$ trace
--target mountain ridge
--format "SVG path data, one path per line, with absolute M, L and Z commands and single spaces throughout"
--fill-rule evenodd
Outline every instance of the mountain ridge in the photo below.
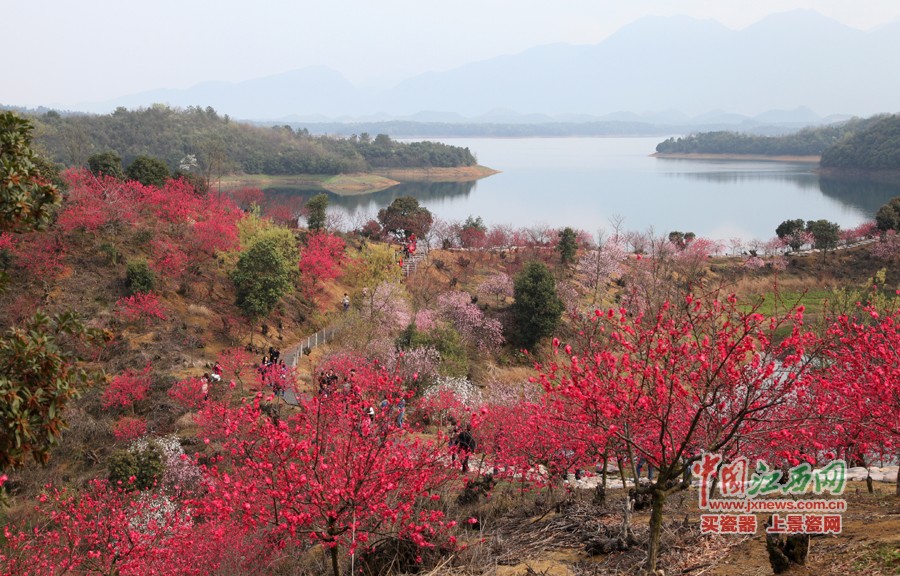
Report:
M 353 86 L 341 73 L 324 66 L 312 66 L 242 82 L 203 82 L 183 90 L 158 89 L 104 101 L 73 106 L 91 112 L 108 112 L 118 106 L 133 107 L 161 102 L 177 106 L 207 104 L 240 118 L 265 119 L 319 114 L 328 117 L 377 115 L 408 116 L 431 110 L 473 119 L 499 107 L 525 114 L 602 116 L 624 110 L 637 111 L 676 109 L 692 117 L 716 109 L 751 116 L 771 110 L 790 110 L 804 105 L 827 114 L 850 112 L 861 116 L 891 110 L 895 103 L 890 96 L 900 91 L 900 74 L 889 57 L 900 49 L 900 22 L 890 22 L 875 30 L 864 31 L 849 27 L 811 10 L 796 10 L 770 15 L 740 30 L 733 30 L 716 21 L 683 16 L 667 17 L 648 16 L 626 25 L 598 44 L 578 45 L 557 43 L 535 46 L 521 52 L 474 62 L 442 72 L 428 72 L 407 78 L 388 89 L 373 93 Z

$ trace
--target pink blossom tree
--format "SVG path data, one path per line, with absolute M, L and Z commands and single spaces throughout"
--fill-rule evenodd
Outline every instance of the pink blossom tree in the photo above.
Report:
M 619 243 L 609 240 L 600 248 L 585 252 L 579 262 L 585 281 L 585 285 L 592 290 L 592 302 L 596 302 L 599 291 L 612 277 L 622 274 L 622 263 L 627 259 L 627 255 Z
M 513 282 L 511 277 L 503 273 L 499 273 L 491 276 L 486 280 L 478 285 L 477 292 L 486 297 L 492 297 L 496 299 L 496 304 L 499 308 L 501 298 L 513 298 Z
M 438 307 L 442 314 L 462 336 L 482 352 L 493 352 L 504 342 L 501 323 L 493 319 L 486 318 L 480 308 L 472 302 L 471 296 L 467 293 L 460 291 L 452 291 L 441 295 L 438 299 Z

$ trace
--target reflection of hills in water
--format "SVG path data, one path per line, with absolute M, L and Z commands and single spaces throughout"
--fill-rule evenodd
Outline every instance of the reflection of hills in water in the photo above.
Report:
M 862 211 L 868 216 L 873 217 L 879 208 L 892 198 L 900 196 L 900 184 L 854 180 L 841 180 L 823 177 L 818 181 L 822 192 L 825 196 L 834 198 L 845 204 L 852 206 Z
M 818 189 L 825 196 L 837 200 L 843 204 L 863 212 L 867 217 L 873 217 L 879 208 L 892 198 L 900 196 L 900 184 L 879 182 L 859 179 L 838 179 L 823 177 L 811 172 L 774 172 L 716 171 L 714 172 L 666 172 L 666 176 L 728 184 L 746 182 L 769 181 L 792 184 L 801 189 Z
M 388 206 L 397 198 L 411 196 L 424 203 L 467 196 L 474 190 L 478 181 L 466 182 L 405 182 L 376 193 L 343 196 L 335 193 L 327 192 L 330 206 L 339 206 L 352 213 L 360 209 L 369 209 L 373 208 L 378 209 Z M 288 199 L 299 198 L 304 202 L 316 194 L 304 189 L 289 189 L 281 188 L 264 190 L 267 197 L 272 199 L 276 202 L 282 202 Z
M 797 187 L 803 189 L 818 188 L 818 175 L 808 172 L 787 172 L 725 171 L 716 171 L 714 172 L 665 172 L 664 175 L 670 177 L 682 177 L 688 179 L 698 180 L 726 184 L 767 181 L 793 184 Z

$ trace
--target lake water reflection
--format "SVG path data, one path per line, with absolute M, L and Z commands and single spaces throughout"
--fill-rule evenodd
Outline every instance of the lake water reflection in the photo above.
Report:
M 652 226 L 659 232 L 681 230 L 715 238 L 770 238 L 778 224 L 786 219 L 828 219 L 848 228 L 873 217 L 878 208 L 892 197 L 900 196 L 900 185 L 823 180 L 811 171 L 813 164 L 751 161 L 658 159 L 649 157 L 661 138 L 587 138 L 465 139 L 441 139 L 443 143 L 469 147 L 477 155 L 480 163 L 503 172 L 473 183 L 406 183 L 372 195 L 343 197 L 330 194 L 331 204 L 351 214 L 361 212 L 373 214 L 398 197 L 412 195 L 441 219 L 465 219 L 468 215 L 481 216 L 487 224 L 504 223 L 525 226 L 540 222 L 556 227 L 569 226 L 595 232 L 601 227 L 609 227 L 608 219 L 617 213 L 625 217 L 625 228 L 639 230 Z M 292 193 L 281 189 L 276 194 Z

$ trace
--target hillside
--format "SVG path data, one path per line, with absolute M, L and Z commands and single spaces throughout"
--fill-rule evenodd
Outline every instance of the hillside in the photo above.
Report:
M 819 156 L 830 146 L 850 134 L 862 131 L 879 122 L 882 116 L 875 116 L 867 119 L 854 118 L 846 122 L 812 128 L 805 128 L 792 134 L 776 136 L 762 136 L 732 131 L 703 132 L 683 137 L 672 137 L 658 144 L 656 150 L 659 155 L 676 154 L 732 154 L 774 156 Z
M 729 258 L 720 242 L 676 232 L 665 238 L 620 229 L 600 247 L 583 231 L 440 220 L 410 197 L 398 199 L 359 229 L 330 230 L 321 201 L 304 230 L 267 204 L 259 190 L 204 194 L 180 179 L 153 186 L 70 170 L 62 197 L 35 172 L 25 125 L 12 115 L 0 115 L 0 329 L 0 417 L 4 536 L 0 541 L 0 575 L 255 575 L 259 576 L 428 573 L 437 576 L 612 574 L 769 573 L 764 514 L 742 514 L 741 531 L 710 532 L 701 504 L 713 466 L 692 476 L 688 466 L 718 452 L 738 453 L 790 471 L 790 482 L 756 498 L 848 500 L 850 506 L 806 559 L 809 570 L 871 574 L 894 569 L 900 480 L 891 460 L 896 445 L 899 326 L 895 291 L 900 244 L 895 233 L 874 238 L 870 224 L 832 238 L 808 233 L 768 242 L 732 240 Z M 823 475 L 837 454 L 846 455 L 846 481 Z M 831 242 L 830 254 L 796 249 Z M 311 351 L 304 337 L 327 325 Z M 806 488 L 813 475 L 826 486 L 815 494 Z
M 900 115 L 877 116 L 876 121 L 847 134 L 837 142 L 823 151 L 820 167 L 830 169 L 896 170 L 900 170 Z
M 90 155 L 108 151 L 117 152 L 128 166 L 138 155 L 154 157 L 165 162 L 172 171 L 181 167 L 192 170 L 274 175 L 313 174 L 332 174 L 369 172 L 376 168 L 396 168 L 465 167 L 477 165 L 471 150 L 430 142 L 398 143 L 383 135 L 371 137 L 361 132 L 357 138 L 337 138 L 324 135 L 315 136 L 304 130 L 295 131 L 285 126 L 262 128 L 232 120 L 227 114 L 221 116 L 212 108 L 189 107 L 183 110 L 160 105 L 128 111 L 122 107 L 107 115 L 91 115 L 63 116 L 53 111 L 31 119 L 37 124 L 36 142 L 54 162 L 67 167 L 82 167 Z

